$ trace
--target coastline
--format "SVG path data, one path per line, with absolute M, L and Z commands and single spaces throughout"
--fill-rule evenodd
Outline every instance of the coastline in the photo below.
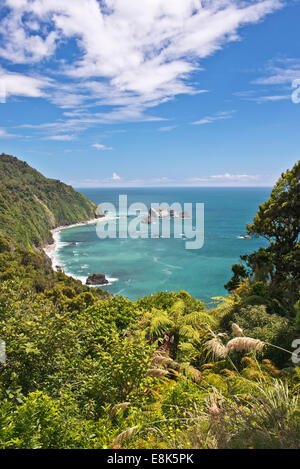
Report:
M 59 240 L 59 236 L 60 232 L 66 229 L 95 224 L 99 222 L 110 220 L 116 218 L 109 216 L 103 216 L 105 217 L 91 219 L 84 222 L 80 222 L 73 224 L 60 226 L 53 229 L 51 231 L 54 242 L 43 247 L 43 250 L 47 256 L 51 259 L 52 265 L 53 270 L 57 271 L 59 266 L 58 260 L 56 255 L 58 247 Z

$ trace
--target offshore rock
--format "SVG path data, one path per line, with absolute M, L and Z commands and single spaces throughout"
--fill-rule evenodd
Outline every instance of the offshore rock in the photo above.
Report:
M 94 273 L 93 275 L 89 276 L 86 282 L 86 285 L 98 286 L 99 285 L 106 285 L 109 283 L 104 274 L 100 273 Z

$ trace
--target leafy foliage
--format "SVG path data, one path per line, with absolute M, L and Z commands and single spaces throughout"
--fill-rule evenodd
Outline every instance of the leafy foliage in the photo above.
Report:
M 48 179 L 32 168 L 26 163 L 3 153 L 0 157 L 0 222 L 1 232 L 19 243 L 24 247 L 30 249 L 34 246 L 40 246 L 52 240 L 50 230 L 58 226 L 66 225 L 86 220 L 95 217 L 96 205 L 87 199 L 84 195 L 77 192 L 71 187 L 64 184 L 59 181 Z
M 244 297 L 244 301 L 248 296 L 248 304 L 258 305 L 262 304 L 266 306 L 269 313 L 275 312 L 283 316 L 295 316 L 295 304 L 299 301 L 300 283 L 300 245 L 299 241 L 300 227 L 300 160 L 291 169 L 282 174 L 272 191 L 269 199 L 260 206 L 252 224 L 247 226 L 247 230 L 250 235 L 263 237 L 269 242 L 269 246 L 261 249 L 249 255 L 240 257 L 247 264 L 248 272 L 242 264 L 234 265 L 232 268 L 234 275 L 230 282 L 224 286 L 231 292 L 235 292 L 248 277 L 252 285 L 251 290 Z
M 216 298 L 216 306 L 208 311 L 202 302 L 193 298 L 185 291 L 154 294 L 134 302 L 119 296 L 111 297 L 99 289 L 91 289 L 61 272 L 53 273 L 49 260 L 38 247 L 49 240 L 50 228 L 57 224 L 69 223 L 90 217 L 94 211 L 94 205 L 72 189 L 55 181 L 50 181 L 17 160 L 2 154 L 0 158 L 0 338 L 5 341 L 7 361 L 0 364 L 0 448 L 64 448 L 156 448 L 160 449 L 191 448 L 299 448 L 299 406 L 300 368 L 291 364 L 289 350 L 295 334 L 294 315 L 299 325 L 299 300 L 294 307 L 294 290 L 289 286 L 298 279 L 293 273 L 285 275 L 275 292 L 271 281 L 275 266 L 273 249 L 255 253 L 249 262 L 255 270 L 250 274 L 242 267 L 234 268 L 233 293 L 226 298 Z M 211 336 L 229 344 L 233 338 L 255 343 L 259 340 L 266 344 L 261 352 L 242 349 L 218 358 L 206 349 Z M 274 198 L 293 211 L 296 199 L 279 194 L 294 187 L 293 172 L 287 184 L 276 189 Z M 282 232 L 284 246 L 291 233 L 289 229 Z M 289 308 L 284 315 L 283 301 L 290 302 Z M 283 224 L 286 220 L 284 210 L 280 215 Z M 256 225 L 263 228 L 263 221 L 256 220 Z

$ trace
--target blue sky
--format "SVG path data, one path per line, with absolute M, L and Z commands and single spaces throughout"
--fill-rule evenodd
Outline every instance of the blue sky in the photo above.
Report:
M 0 151 L 17 156 L 43 172 L 46 176 L 60 179 L 77 187 L 140 186 L 271 186 L 279 175 L 299 159 L 300 104 L 291 101 L 292 92 L 297 98 L 300 85 L 300 60 L 299 37 L 300 2 L 291 0 L 138 0 L 46 0 L 1 0 L 0 13 Z

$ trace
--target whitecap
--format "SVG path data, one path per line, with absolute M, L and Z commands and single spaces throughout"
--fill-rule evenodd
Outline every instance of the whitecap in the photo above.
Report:
M 107 281 L 108 279 L 109 284 L 119 281 L 119 279 L 118 278 L 114 278 L 106 277 Z
M 60 249 L 64 247 L 70 246 L 73 244 L 70 242 L 64 242 L 57 240 L 56 247 L 56 249 Z
M 171 271 L 167 269 L 164 269 L 161 271 L 167 275 L 172 275 L 172 271 Z
M 169 264 L 163 263 L 163 265 L 165 265 L 167 267 L 175 269 L 182 270 L 182 267 L 178 266 L 171 265 Z
M 87 278 L 89 277 L 85 276 L 78 275 L 68 272 L 65 273 L 68 275 L 70 275 L 77 280 L 81 281 L 84 284 L 86 284 Z

